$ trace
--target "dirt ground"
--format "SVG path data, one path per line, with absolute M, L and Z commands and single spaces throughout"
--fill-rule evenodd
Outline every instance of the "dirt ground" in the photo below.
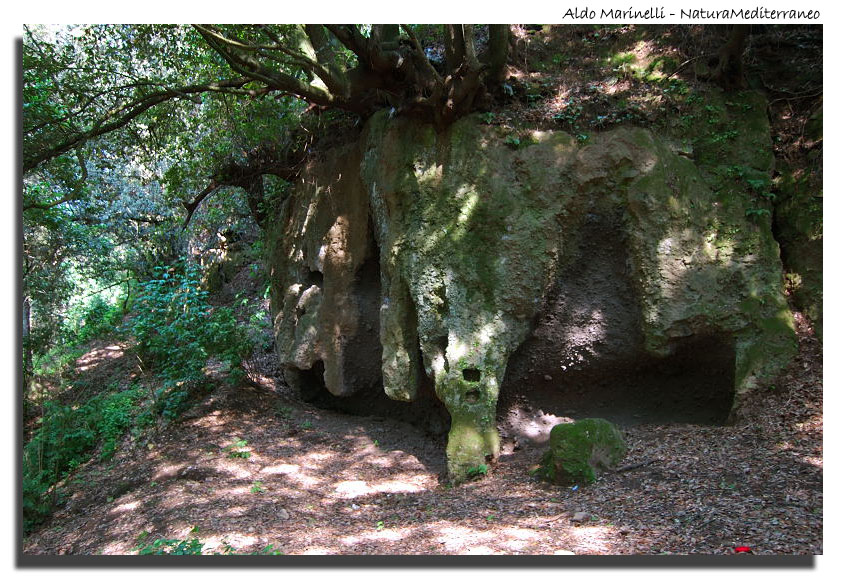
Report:
M 69 482 L 70 501 L 24 542 L 24 555 L 133 554 L 156 539 L 200 540 L 204 553 L 225 552 L 252 553 L 267 548 L 288 555 L 375 555 L 732 554 L 737 546 L 747 546 L 756 554 L 822 554 L 822 348 L 800 317 L 801 354 L 772 389 L 755 394 L 735 425 L 641 424 L 623 428 L 629 451 L 620 472 L 606 473 L 591 487 L 561 488 L 536 480 L 530 474 L 544 447 L 506 445 L 499 461 L 486 476 L 457 487 L 445 485 L 444 441 L 405 423 L 388 418 L 345 415 L 300 402 L 268 369 L 274 367 L 270 359 L 254 361 L 249 380 L 235 386 L 222 385 L 179 421 L 168 425 L 143 446 L 130 443 L 109 462 L 84 464 Z M 99 372 L 119 371 L 129 363 L 111 344 L 101 346 L 110 356 L 88 355 L 85 360 L 99 359 Z

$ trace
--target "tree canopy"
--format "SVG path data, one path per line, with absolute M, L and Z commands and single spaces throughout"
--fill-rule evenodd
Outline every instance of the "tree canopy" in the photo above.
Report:
M 150 143 L 184 127 L 213 96 L 236 95 L 253 99 L 290 96 L 320 107 L 338 108 L 366 116 L 380 108 L 391 107 L 398 111 L 428 115 L 437 123 L 448 123 L 478 106 L 487 86 L 492 88 L 502 75 L 508 48 L 508 26 L 490 25 L 485 32 L 470 25 L 444 25 L 441 36 L 431 27 L 404 25 L 254 25 L 248 26 L 182 25 L 100 25 L 68 28 L 25 27 L 24 43 L 24 172 L 125 126 L 128 138 Z
M 23 31 L 22 142 L 23 172 L 23 283 L 26 342 L 46 346 L 70 314 L 66 310 L 82 279 L 90 281 L 86 293 L 149 275 L 155 265 L 175 258 L 192 216 L 211 194 L 232 187 L 243 193 L 239 199 L 227 198 L 232 212 L 244 211 L 261 225 L 272 205 L 298 173 L 315 139 L 335 115 L 347 115 L 347 122 L 360 123 L 381 107 L 396 115 L 419 115 L 442 127 L 485 104 L 500 88 L 509 46 L 508 25 L 146 25 L 25 25 Z

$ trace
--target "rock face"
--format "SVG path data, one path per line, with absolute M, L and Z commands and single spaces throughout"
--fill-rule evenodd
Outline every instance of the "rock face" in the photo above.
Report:
M 792 319 L 783 298 L 779 250 L 767 224 L 751 218 L 749 196 L 721 194 L 720 175 L 727 160 L 707 141 L 680 146 L 639 128 L 623 128 L 599 135 L 581 147 L 569 134 L 557 132 L 522 134 L 518 148 L 510 134 L 466 118 L 442 133 L 416 121 L 375 115 L 358 142 L 310 166 L 303 183 L 294 189 L 269 231 L 272 302 L 277 350 L 288 380 L 304 389 L 323 388 L 340 397 L 381 389 L 392 399 L 415 403 L 434 393 L 449 412 L 448 471 L 454 481 L 500 452 L 496 416 L 501 388 L 555 388 L 571 379 L 583 386 L 625 379 L 628 371 L 647 364 L 685 367 L 692 355 L 701 368 L 721 367 L 735 399 L 778 370 L 794 351 Z M 737 162 L 766 178 L 774 161 L 762 148 L 768 140 L 766 117 L 764 125 L 739 131 Z M 738 119 L 764 116 L 764 107 L 752 96 Z M 520 382 L 532 372 L 538 384 Z
M 589 418 L 566 424 L 558 424 L 550 431 L 550 449 L 542 456 L 540 475 L 559 485 L 588 484 L 596 482 L 598 470 L 610 470 L 620 462 L 626 453 L 626 445 L 620 432 L 611 422 L 597 418 Z

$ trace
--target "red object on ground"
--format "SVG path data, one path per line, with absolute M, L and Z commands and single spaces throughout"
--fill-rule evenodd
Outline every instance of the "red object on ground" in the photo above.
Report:
M 739 546 L 734 548 L 736 553 L 741 553 L 752 554 L 752 550 L 747 546 Z

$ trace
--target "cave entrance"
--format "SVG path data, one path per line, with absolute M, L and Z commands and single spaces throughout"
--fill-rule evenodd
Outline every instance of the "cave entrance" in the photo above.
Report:
M 302 400 L 318 407 L 348 414 L 363 416 L 379 416 L 396 419 L 416 425 L 433 435 L 444 436 L 449 429 L 450 421 L 449 413 L 436 395 L 433 381 L 424 374 L 422 353 L 418 350 L 420 372 L 418 378 L 419 388 L 417 398 L 409 402 L 390 399 L 384 392 L 382 377 L 382 347 L 380 337 L 380 309 L 382 301 L 382 289 L 379 248 L 373 235 L 373 225 L 369 219 L 367 252 L 363 261 L 356 271 L 351 290 L 353 301 L 357 310 L 357 325 L 355 334 L 347 337 L 344 347 L 343 370 L 346 394 L 342 396 L 333 395 L 326 389 L 324 379 L 324 362 L 319 360 L 308 371 L 292 367 L 285 369 L 286 381 L 298 392 Z
M 507 430 L 520 428 L 544 442 L 551 426 L 568 418 L 602 417 L 622 426 L 644 423 L 724 424 L 733 404 L 735 372 L 735 344 L 731 336 L 711 334 L 673 340 L 671 354 L 660 359 L 646 352 L 641 325 L 641 311 L 627 258 L 628 252 L 619 214 L 588 213 L 580 227 L 572 231 L 576 249 L 569 261 L 564 263 L 529 336 L 509 359 L 499 397 L 498 417 Z
M 550 427 L 567 419 L 604 418 L 622 427 L 640 424 L 685 423 L 707 425 L 722 425 L 726 423 L 734 401 L 735 359 L 734 339 L 723 336 L 698 336 L 681 341 L 667 358 L 645 356 L 561 372 L 555 378 L 549 374 L 532 372 L 527 380 L 515 380 L 508 371 L 498 404 L 498 420 L 506 435 L 541 444 L 546 442 Z

